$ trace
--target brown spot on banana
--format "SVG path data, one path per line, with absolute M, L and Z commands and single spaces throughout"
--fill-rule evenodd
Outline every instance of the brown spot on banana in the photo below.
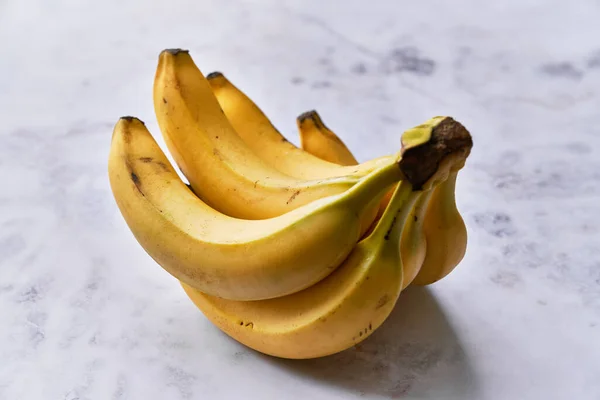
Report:
M 161 171 L 167 172 L 170 170 L 169 169 L 165 163 L 161 161 L 156 161 L 151 157 L 142 157 L 138 158 L 138 160 L 144 163 L 153 163 L 158 166 Z
M 213 151 L 213 155 L 217 157 L 218 159 L 222 161 L 223 159 L 223 157 L 220 151 L 216 148 L 214 148 Z
M 130 175 L 130 178 L 134 185 L 141 195 L 145 197 L 145 194 L 143 193 L 141 181 L 139 177 L 135 172 L 129 160 L 125 158 L 125 161 L 126 167 Z
M 388 294 L 384 294 L 378 301 L 376 305 L 376 310 L 381 308 L 386 305 L 389 301 L 390 300 L 390 296 Z
M 300 193 L 302 191 L 298 190 L 294 192 L 286 203 L 286 204 L 290 204 Z
M 384 237 L 384 238 L 386 241 L 390 239 L 390 235 L 396 223 L 396 217 L 394 217 L 390 226 Z
M 166 164 L 162 163 L 164 162 L 159 161 L 159 162 L 154 163 L 159 166 L 163 171 L 168 172 L 169 170 L 169 169 Z

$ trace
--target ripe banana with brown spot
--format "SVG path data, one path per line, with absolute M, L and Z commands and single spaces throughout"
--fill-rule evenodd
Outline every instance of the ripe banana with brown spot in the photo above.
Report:
M 122 214 L 140 244 L 166 271 L 187 284 L 212 295 L 237 300 L 253 300 L 277 297 L 293 293 L 311 286 L 332 272 L 346 257 L 361 237 L 361 226 L 365 214 L 379 203 L 385 190 L 404 176 L 402 161 L 390 159 L 387 165 L 362 178 L 357 184 L 342 193 L 314 201 L 280 216 L 262 220 L 245 220 L 229 217 L 212 208 L 195 195 L 179 177 L 154 139 L 140 120 L 130 117 L 120 119 L 114 129 L 109 158 L 109 175 L 112 191 Z
M 388 161 L 389 156 L 377 158 L 358 165 L 343 166 L 323 160 L 295 146 L 282 135 L 253 101 L 234 85 L 221 72 L 213 72 L 206 77 L 217 99 L 227 118 L 237 133 L 247 145 L 265 162 L 284 174 L 301 179 L 321 179 L 330 177 L 351 176 L 364 176 Z
M 405 287 L 411 283 L 413 275 L 415 285 L 427 285 L 436 282 L 449 274 L 460 262 L 466 253 L 467 241 L 467 230 L 463 219 L 456 205 L 455 192 L 456 181 L 459 170 L 464 167 L 464 159 L 455 160 L 448 159 L 444 167 L 448 177 L 418 201 L 411 217 L 415 223 L 408 222 L 406 230 L 416 229 L 424 233 L 418 242 L 409 243 L 405 238 L 414 238 L 418 236 L 407 234 L 402 238 L 402 251 L 405 268 L 405 276 L 404 283 Z M 385 194 L 376 220 L 380 218 L 383 211 L 391 196 L 391 191 Z M 320 153 L 333 153 L 339 150 L 335 145 L 320 150 Z M 329 144 L 325 141 L 321 141 L 320 145 L 325 147 Z M 405 134 L 404 139 L 409 141 L 409 134 Z M 468 146 L 469 153 L 472 144 Z
M 248 302 L 232 301 L 208 295 L 183 284 L 184 291 L 210 321 L 234 339 L 260 352 L 275 356 L 295 359 L 321 357 L 342 351 L 364 340 L 383 323 L 393 309 L 403 285 L 403 270 L 399 244 L 407 220 L 415 203 L 438 179 L 436 170 L 439 161 L 449 153 L 464 154 L 464 141 L 458 140 L 445 141 L 445 134 L 437 135 L 446 129 L 434 130 L 430 139 L 425 135 L 426 143 L 417 147 L 404 149 L 403 160 L 413 167 L 405 172 L 405 178 L 398 186 L 382 217 L 370 235 L 358 243 L 343 264 L 325 279 L 302 291 L 291 295 L 268 300 Z M 456 130 L 459 137 L 464 138 L 469 136 L 467 131 L 449 118 L 441 124 Z M 442 147 L 413 157 L 420 147 L 427 147 L 433 143 Z
M 428 244 L 424 231 L 424 220 L 428 220 L 431 232 L 432 219 L 426 217 L 433 193 L 441 190 L 434 185 L 431 189 L 425 191 L 416 203 L 406 223 L 401 241 L 401 252 L 404 274 L 402 290 L 412 283 L 422 267 L 425 260 Z M 297 119 L 297 124 L 302 137 L 309 137 L 313 141 L 301 140 L 302 145 L 305 150 L 319 157 L 326 157 L 331 161 L 338 159 L 345 159 L 350 162 L 348 155 L 354 160 L 353 156 L 340 138 L 327 128 L 316 111 L 310 111 L 300 115 Z M 370 229 L 372 230 L 385 211 L 394 191 L 390 190 L 384 196 L 375 222 Z M 434 236 L 430 234 L 430 247 L 436 246 Z M 430 258 L 430 268 L 440 261 L 434 258 Z M 442 182 L 439 186 L 444 185 L 449 186 Z
M 285 175 L 268 164 L 252 151 L 236 132 L 224 114 L 209 84 L 186 50 L 174 49 L 161 52 L 154 82 L 154 106 L 160 128 L 168 148 L 179 167 L 188 180 L 195 194 L 214 209 L 232 217 L 248 219 L 265 219 L 283 215 L 297 208 L 323 198 L 345 192 L 358 183 L 363 176 L 343 176 L 311 180 L 303 180 Z M 377 204 L 361 214 L 360 230 L 364 233 L 372 223 L 377 211 Z M 395 159 L 390 157 L 369 172 L 385 167 Z

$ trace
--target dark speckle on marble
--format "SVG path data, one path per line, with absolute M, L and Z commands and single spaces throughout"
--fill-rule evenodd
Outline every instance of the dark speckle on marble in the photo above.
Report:
M 247 359 L 249 355 L 247 351 L 238 351 L 233 354 L 233 363 L 235 364 L 239 364 L 243 362 Z
M 514 288 L 521 280 L 518 274 L 513 272 L 507 271 L 502 270 L 493 275 L 490 279 L 492 282 L 499 286 L 510 289 Z
M 322 81 L 317 81 L 312 84 L 312 88 L 319 89 L 324 89 L 329 88 L 333 85 L 332 84 L 330 81 L 324 80 L 320 80 Z
M 500 238 L 511 236 L 516 234 L 516 229 L 513 224 L 511 218 L 508 214 L 501 212 L 487 212 L 485 213 L 478 213 L 473 215 L 474 222 L 490 235 Z
M 42 296 L 41 295 L 39 288 L 35 286 L 30 286 L 30 287 L 24 290 L 21 294 L 18 300 L 19 303 L 34 303 L 40 300 Z
M 351 68 L 351 72 L 357 75 L 363 75 L 367 73 L 367 67 L 365 63 L 361 62 L 354 64 Z
M 495 176 L 492 182 L 495 187 L 499 189 L 511 188 L 519 186 L 522 181 L 522 177 L 519 174 L 508 171 L 501 171 Z
M 587 68 L 592 69 L 600 69 L 600 50 L 598 50 L 589 57 L 586 64 Z
M 400 73 L 404 72 L 422 76 L 429 76 L 433 74 L 435 70 L 436 64 L 434 60 L 420 55 L 418 48 L 408 46 L 408 47 L 395 48 L 386 56 L 383 62 L 383 70 L 387 73 Z
M 297 77 L 292 77 L 290 81 L 291 81 L 291 83 L 295 85 L 299 85 L 305 82 L 305 79 L 303 77 L 295 76 Z
M 194 394 L 192 388 L 197 377 L 179 367 L 168 366 L 165 371 L 167 375 L 168 385 L 176 388 L 179 392 L 181 397 L 185 399 L 190 399 L 194 398 Z
M 550 77 L 555 78 L 581 79 L 583 75 L 582 71 L 569 62 L 560 62 L 558 63 L 549 63 L 541 66 L 540 71 L 544 74 Z
M 565 145 L 565 148 L 572 153 L 577 154 L 587 154 L 591 153 L 592 149 L 591 148 L 588 144 L 581 142 L 573 142 Z
M 120 373 L 117 378 L 116 387 L 114 391 L 112 396 L 112 400 L 122 400 L 127 398 L 127 385 L 128 383 L 126 375 Z
M 505 263 L 518 267 L 524 266 L 528 268 L 535 269 L 540 267 L 548 262 L 548 255 L 542 251 L 539 244 L 535 242 L 523 241 L 515 241 L 505 245 L 500 249 Z
M 527 160 L 510 162 L 505 162 L 502 156 L 493 162 L 480 166 L 491 175 L 490 183 L 496 188 L 501 190 L 503 197 L 522 199 L 550 199 L 571 197 L 583 195 L 595 195 L 600 193 L 600 186 L 597 182 L 600 178 L 600 164 L 590 155 L 592 149 L 583 140 L 566 144 L 555 144 L 547 146 L 537 146 L 527 150 Z

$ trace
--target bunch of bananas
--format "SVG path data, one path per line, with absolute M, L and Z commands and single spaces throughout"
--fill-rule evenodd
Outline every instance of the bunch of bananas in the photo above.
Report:
M 315 111 L 302 114 L 297 121 L 302 143 L 302 150 L 286 140 L 252 101 L 219 72 L 204 76 L 186 50 L 172 49 L 161 51 L 154 84 L 154 106 L 159 125 L 169 151 L 190 184 L 183 182 L 143 122 L 133 117 L 122 117 L 113 131 L 108 167 L 111 189 L 124 219 L 142 247 L 162 267 L 180 281 L 186 293 L 207 318 L 231 337 L 260 352 L 286 358 L 312 358 L 336 353 L 357 344 L 379 327 L 391 312 L 401 291 L 409 284 L 427 285 L 444 277 L 460 262 L 466 250 L 466 228 L 453 200 L 456 178 L 472 147 L 471 136 L 461 124 L 448 117 L 436 117 L 403 133 L 400 152 L 358 164 L 343 142 L 325 126 Z

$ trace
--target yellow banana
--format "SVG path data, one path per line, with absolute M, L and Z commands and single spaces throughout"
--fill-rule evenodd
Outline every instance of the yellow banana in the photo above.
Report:
M 412 192 L 409 182 L 403 182 L 399 187 L 387 210 L 370 236 L 358 243 L 344 263 L 328 277 L 306 290 L 287 296 L 269 300 L 250 302 L 236 302 L 204 294 L 184 284 L 183 288 L 190 298 L 206 316 L 210 320 L 223 331 L 240 342 L 262 353 L 285 358 L 312 358 L 332 354 L 346 349 L 362 341 L 383 323 L 393 308 L 399 294 L 402 280 L 402 266 L 399 254 L 398 243 L 404 221 L 408 216 L 410 207 L 418 196 L 418 192 Z
M 435 189 L 426 212 L 423 227 L 427 242 L 426 255 L 422 266 L 413 283 L 417 285 L 426 285 L 431 284 L 445 277 L 460 263 L 466 251 L 467 243 L 467 230 L 462 217 L 456 206 L 455 193 L 455 188 L 458 171 L 463 166 L 459 164 L 450 172 L 448 178 Z
M 360 177 L 340 177 L 308 181 L 290 177 L 271 167 L 258 157 L 239 137 L 223 113 L 208 83 L 187 52 L 182 50 L 165 50 L 160 54 L 154 87 L 154 104 L 158 122 L 168 148 L 196 194 L 211 207 L 233 217 L 248 219 L 263 219 L 279 216 L 318 199 L 344 192 L 357 183 Z M 372 212 L 363 214 L 362 231 L 366 230 L 373 220 L 378 206 L 374 204 Z
M 460 262 L 466 253 L 467 239 L 467 233 L 465 224 L 456 206 L 455 195 L 455 186 L 458 172 L 465 164 L 460 160 L 455 165 L 452 160 L 447 160 L 447 168 L 451 168 L 447 179 L 422 196 L 416 204 L 407 224 L 402 239 L 402 253 L 404 269 L 404 287 L 408 286 L 413 280 L 415 285 L 426 285 L 436 282 L 450 273 Z M 303 145 L 304 149 L 315 155 L 326 154 L 332 159 L 339 153 L 340 157 L 344 157 L 346 151 L 326 141 L 322 140 L 310 150 Z M 376 220 L 380 218 L 394 191 L 390 191 L 384 195 Z M 331 132 L 338 142 L 348 149 L 335 134 Z M 412 229 L 423 233 L 419 236 L 410 232 Z M 321 120 L 314 112 L 318 121 Z M 299 127 L 301 115 L 298 122 Z
M 262 301 L 244 302 L 228 300 L 205 294 L 182 283 L 185 292 L 210 321 L 236 340 L 258 351 L 275 356 L 289 358 L 311 358 L 329 355 L 346 349 L 362 341 L 383 323 L 393 309 L 402 287 L 403 271 L 399 245 L 405 222 L 409 216 L 415 202 L 423 193 L 420 189 L 427 189 L 438 180 L 436 170 L 441 158 L 452 152 L 463 153 L 462 149 L 449 142 L 444 144 L 443 137 L 430 142 L 442 145 L 440 149 L 422 152 L 415 159 L 405 147 L 402 160 L 407 160 L 414 169 L 405 172 L 406 179 L 399 184 L 384 214 L 371 234 L 365 239 L 358 243 L 344 263 L 328 277 L 307 289 L 288 296 Z M 429 143 L 412 149 L 418 152 L 419 147 L 428 147 Z M 469 134 L 464 129 L 460 129 L 462 136 Z
M 330 177 L 353 176 L 363 176 L 387 162 L 390 157 L 381 157 L 358 165 L 342 166 L 321 159 L 297 147 L 288 141 L 272 124 L 256 104 L 234 85 L 219 71 L 208 75 L 207 79 L 222 109 L 235 130 L 247 145 L 265 162 L 284 174 L 301 179 L 321 179 Z
M 401 240 L 401 253 L 403 268 L 403 278 L 402 290 L 412 282 L 419 271 L 425 258 L 427 245 L 423 229 L 423 223 L 430 199 L 435 188 L 431 188 L 423 193 L 415 205 L 406 223 Z M 296 119 L 301 138 L 301 144 L 303 149 L 320 158 L 325 158 L 329 161 L 336 162 L 343 159 L 349 166 L 357 163 L 354 157 L 339 137 L 325 126 L 317 112 L 313 110 L 302 114 Z M 394 188 L 386 193 L 382 201 L 376 218 L 376 222 L 382 217 L 394 191 Z M 373 223 L 372 230 L 377 224 Z
M 400 245 L 400 249 L 403 265 L 403 273 L 404 277 L 401 289 L 403 290 L 412 283 L 422 266 L 424 260 L 426 256 L 427 244 L 423 229 L 423 222 L 426 210 L 435 187 L 432 187 L 423 193 L 413 207 L 404 228 L 401 238 Z
M 303 113 L 297 117 L 297 125 L 300 136 L 300 140 L 302 149 L 321 159 L 341 165 L 349 166 L 358 164 L 358 162 L 351 152 L 342 140 L 324 124 L 318 113 L 314 110 Z
M 181 180 L 154 139 L 140 120 L 128 116 L 119 120 L 114 129 L 109 158 L 109 175 L 112 191 L 123 216 L 138 241 L 150 256 L 174 277 L 204 292 L 225 298 L 240 300 L 254 300 L 283 296 L 303 289 L 319 281 L 332 272 L 346 257 L 361 237 L 360 225 L 365 213 L 379 203 L 385 190 L 404 176 L 402 161 L 393 161 L 364 177 L 354 186 L 341 194 L 317 200 L 277 217 L 263 220 L 240 220 L 221 214 L 200 200 Z

